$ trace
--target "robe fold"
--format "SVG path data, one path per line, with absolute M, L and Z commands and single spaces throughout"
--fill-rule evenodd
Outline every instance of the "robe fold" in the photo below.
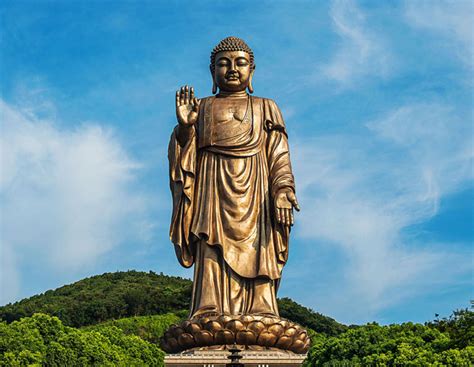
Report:
M 295 189 L 290 160 L 286 128 L 279 109 L 273 100 L 250 96 L 251 111 L 243 121 L 234 120 L 216 123 L 213 118 L 214 96 L 202 99 L 198 119 L 186 144 L 182 147 L 177 140 L 177 128 L 173 131 L 170 141 L 168 155 L 170 167 L 170 186 L 173 197 L 173 210 L 170 233 L 179 262 L 186 267 L 196 264 L 194 284 L 192 315 L 207 309 L 222 313 L 266 313 L 278 314 L 276 303 L 276 291 L 283 267 L 288 259 L 288 233 L 275 221 L 273 199 L 278 190 L 284 188 Z M 203 292 L 203 287 L 215 287 L 212 295 Z M 247 289 L 247 294 L 239 296 L 243 289 Z M 246 287 L 241 281 L 250 282 Z M 272 293 L 268 297 L 258 295 Z

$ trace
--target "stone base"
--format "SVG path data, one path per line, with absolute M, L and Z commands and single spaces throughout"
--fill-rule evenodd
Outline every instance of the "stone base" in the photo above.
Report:
M 256 315 L 203 315 L 198 318 L 187 320 L 177 325 L 172 325 L 166 332 L 161 341 L 161 348 L 168 353 L 177 353 L 193 349 L 202 348 L 215 350 L 224 349 L 226 345 L 237 345 L 252 351 L 264 351 L 270 348 L 277 348 L 284 351 L 289 351 L 299 354 L 306 354 L 310 346 L 310 339 L 305 329 L 294 322 L 274 316 Z
M 240 361 L 247 367 L 297 367 L 301 366 L 307 355 L 277 350 L 253 351 L 245 350 L 240 353 L 243 357 Z M 173 354 L 165 356 L 165 367 L 184 367 L 188 366 L 211 367 L 224 367 L 230 362 L 227 357 L 231 354 L 227 351 L 206 350 L 196 350 L 183 352 L 179 354 Z

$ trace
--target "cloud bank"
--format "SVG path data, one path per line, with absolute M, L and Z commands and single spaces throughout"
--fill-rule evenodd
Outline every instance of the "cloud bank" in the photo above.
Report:
M 1 166 L 0 179 L 1 205 L 1 293 L 0 304 L 17 299 L 23 280 L 18 276 L 27 268 L 30 275 L 56 272 L 74 274 L 92 267 L 95 262 L 131 235 L 146 219 L 145 197 L 133 185 L 140 166 L 127 153 L 113 133 L 97 124 L 86 124 L 73 129 L 59 129 L 52 119 L 40 119 L 30 111 L 16 108 L 0 100 L 1 126 Z
M 421 243 L 416 233 L 405 233 L 409 227 L 428 220 L 439 212 L 439 203 L 444 197 L 467 188 L 472 181 L 472 148 L 469 121 L 448 106 L 433 103 L 406 105 L 395 109 L 375 120 L 366 123 L 365 134 L 327 136 L 294 144 L 294 158 L 299 194 L 304 211 L 300 218 L 299 235 L 313 241 L 316 245 L 306 249 L 306 258 L 317 257 L 319 246 L 331 246 L 338 249 L 345 259 L 344 276 L 324 291 L 317 291 L 317 298 L 310 303 L 318 302 L 317 309 L 332 310 L 332 314 L 353 321 L 371 321 L 381 310 L 420 293 L 427 293 L 439 286 L 451 284 L 471 270 L 471 262 L 465 248 L 457 250 L 457 244 Z M 349 317 L 347 306 L 351 309 Z
M 340 39 L 339 47 L 328 64 L 322 66 L 321 72 L 324 77 L 337 83 L 342 87 L 349 87 L 361 78 L 367 76 L 386 77 L 390 72 L 392 65 L 392 59 L 389 49 L 381 35 L 372 30 L 369 25 L 366 14 L 360 9 L 354 1 L 346 0 L 332 1 L 330 15 L 335 32 L 339 35 Z

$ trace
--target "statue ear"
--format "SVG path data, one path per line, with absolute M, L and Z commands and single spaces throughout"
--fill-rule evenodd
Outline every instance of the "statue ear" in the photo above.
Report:
M 251 72 L 249 79 L 248 90 L 251 95 L 254 91 L 252 84 L 253 74 L 254 74 L 255 66 L 254 66 Z
M 212 67 L 213 66 L 210 66 L 210 70 L 213 82 L 212 89 L 212 94 L 216 94 L 217 92 L 217 86 L 215 80 L 214 73 Z
M 217 86 L 213 77 L 212 93 L 212 94 L 216 94 L 217 92 Z

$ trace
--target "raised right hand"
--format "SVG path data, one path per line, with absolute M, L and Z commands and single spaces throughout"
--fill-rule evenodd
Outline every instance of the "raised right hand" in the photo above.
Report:
M 194 88 L 186 85 L 176 92 L 176 111 L 178 122 L 185 127 L 189 127 L 196 123 L 198 117 L 200 101 L 194 95 Z

